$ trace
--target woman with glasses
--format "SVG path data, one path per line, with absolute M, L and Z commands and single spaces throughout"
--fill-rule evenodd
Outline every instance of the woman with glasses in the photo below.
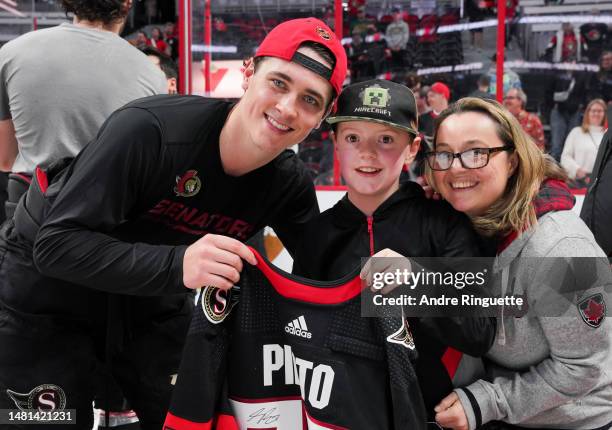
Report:
M 561 157 L 561 164 L 567 171 L 570 178 L 576 181 L 577 186 L 582 187 L 587 185 L 589 181 L 588 178 L 592 171 L 599 146 L 603 137 L 607 106 L 602 99 L 594 99 L 586 107 L 583 121 L 581 126 L 573 128 L 566 138 Z
M 528 262 L 540 257 L 605 257 L 589 230 L 572 210 L 574 200 L 565 183 L 566 176 L 550 157 L 542 153 L 525 133 L 513 115 L 496 102 L 466 97 L 451 106 L 441 114 L 436 125 L 432 152 L 427 153 L 428 175 L 433 188 L 456 209 L 467 214 L 478 232 L 484 237 L 493 239 L 497 246 L 497 263 L 502 268 L 525 274 Z M 506 317 L 498 320 L 497 338 L 488 354 L 487 377 L 449 394 L 436 408 L 436 420 L 442 427 L 471 430 L 480 427 L 490 429 L 542 428 L 565 429 L 609 429 L 612 425 L 612 320 L 605 318 L 605 294 L 604 290 L 587 297 L 574 297 L 562 318 L 540 316 L 527 318 Z M 527 277 L 515 277 L 510 291 L 523 291 L 531 307 L 531 298 L 542 294 L 542 285 Z M 545 271 L 546 276 L 553 277 L 558 274 Z

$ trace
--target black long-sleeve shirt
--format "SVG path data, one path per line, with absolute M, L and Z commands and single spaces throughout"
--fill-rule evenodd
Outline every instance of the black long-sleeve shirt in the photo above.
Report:
M 95 290 L 128 295 L 167 295 L 187 292 L 182 280 L 183 255 L 188 246 L 207 233 L 221 234 L 244 241 L 266 225 L 272 226 L 289 250 L 295 249 L 292 231 L 319 212 L 314 188 L 303 165 L 291 151 L 284 152 L 267 165 L 240 177 L 233 177 L 224 173 L 219 154 L 219 135 L 233 104 L 194 96 L 157 96 L 136 101 L 117 111 L 106 121 L 95 139 L 86 146 L 70 167 L 69 175 L 39 231 L 34 248 L 34 260 L 41 274 L 24 276 L 15 275 L 0 288 L 0 300 L 16 304 L 27 313 L 87 316 L 85 303 L 92 300 Z M 36 295 L 41 283 L 45 284 L 46 302 L 22 300 L 29 293 Z M 55 295 L 50 291 L 55 285 L 59 291 L 68 287 L 71 294 Z M 19 257 L 27 260 L 27 252 Z

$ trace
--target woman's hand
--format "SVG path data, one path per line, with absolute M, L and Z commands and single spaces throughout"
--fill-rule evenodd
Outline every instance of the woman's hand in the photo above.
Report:
M 438 424 L 443 427 L 455 430 L 468 430 L 469 428 L 468 421 L 465 412 L 457 394 L 454 392 L 445 397 L 434 409 L 436 413 L 435 419 Z

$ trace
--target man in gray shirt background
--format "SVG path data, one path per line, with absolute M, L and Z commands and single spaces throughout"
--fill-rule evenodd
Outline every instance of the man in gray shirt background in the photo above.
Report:
M 36 165 L 48 164 L 63 157 L 75 156 L 86 143 L 93 138 L 104 121 L 113 111 L 135 99 L 166 92 L 166 80 L 162 73 L 140 52 L 119 36 L 133 0 L 95 1 L 81 0 L 61 0 L 66 13 L 74 13 L 73 22 L 25 34 L 9 42 L 0 49 L 0 170 L 31 174 Z

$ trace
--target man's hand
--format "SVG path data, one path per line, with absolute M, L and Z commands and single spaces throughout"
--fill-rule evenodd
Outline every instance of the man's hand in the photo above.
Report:
M 394 272 L 398 269 L 403 272 L 405 270 L 411 271 L 412 267 L 409 259 L 390 249 L 385 249 L 373 255 L 364 265 L 360 273 L 360 278 L 363 279 L 373 292 L 378 291 L 373 286 L 373 281 L 374 273 Z M 382 294 L 387 294 L 399 285 L 393 284 L 387 284 L 380 290 Z
M 243 266 L 242 259 L 253 265 L 258 263 L 252 251 L 243 243 L 235 239 L 221 235 L 207 234 L 187 248 L 184 255 L 183 264 L 183 283 L 187 288 L 194 289 L 206 286 L 213 286 L 224 290 L 228 290 L 239 281 Z
M 455 430 L 468 430 L 469 427 L 467 418 L 465 412 L 457 394 L 454 392 L 445 397 L 434 409 L 436 413 L 435 419 L 438 424 L 443 427 Z

